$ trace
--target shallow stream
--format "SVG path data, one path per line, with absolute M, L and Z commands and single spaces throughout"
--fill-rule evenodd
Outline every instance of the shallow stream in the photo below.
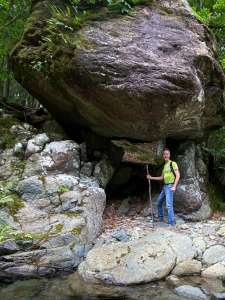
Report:
M 143 300 L 174 300 L 197 299 L 196 297 L 188 298 L 182 295 L 180 296 L 175 293 L 172 285 L 166 282 L 159 282 L 148 284 L 129 287 L 119 287 L 96 285 L 87 284 L 81 281 L 76 274 L 74 274 L 64 277 L 48 279 L 32 279 L 24 281 L 18 281 L 14 283 L 6 285 L 4 284 L 0 285 L 0 299 L 3 300 L 77 300 L 92 300 L 103 299 L 107 300 L 114 299 Z M 207 299 L 217 299 L 215 298 L 211 298 L 214 293 L 225 293 L 225 288 L 222 281 L 206 281 L 198 277 L 193 277 L 187 278 L 187 277 L 180 280 L 178 286 L 183 285 L 190 285 L 196 287 L 200 287 Z

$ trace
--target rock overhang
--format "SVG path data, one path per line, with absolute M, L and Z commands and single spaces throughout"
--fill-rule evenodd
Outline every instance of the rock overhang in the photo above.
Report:
M 153 1 L 152 6 L 138 7 L 128 16 L 120 16 L 89 22 L 76 32 L 70 33 L 70 37 L 73 41 L 73 47 L 56 45 L 56 49 L 48 63 L 45 72 L 38 72 L 33 65 L 46 58 L 42 39 L 46 32 L 45 24 L 50 16 L 46 13 L 48 1 L 44 1 L 45 5 L 37 4 L 33 6 L 33 12 L 29 21 L 29 30 L 25 30 L 23 38 L 12 54 L 11 59 L 16 78 L 47 107 L 50 112 L 66 127 L 78 124 L 106 137 L 126 138 L 144 141 L 151 141 L 169 137 L 197 139 L 203 137 L 208 130 L 222 124 L 224 105 L 223 101 L 224 75 L 216 59 L 215 42 L 208 29 L 196 19 L 186 1 L 174 1 L 169 8 L 167 1 Z M 44 13 L 41 27 L 35 34 L 32 30 L 37 24 L 35 17 L 36 11 Z M 57 6 L 61 1 L 56 1 Z

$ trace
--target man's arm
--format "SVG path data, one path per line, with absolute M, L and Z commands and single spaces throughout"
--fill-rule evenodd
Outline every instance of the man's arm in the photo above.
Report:
M 150 180 L 155 180 L 159 181 L 163 180 L 163 174 L 160 175 L 162 176 L 154 177 L 150 176 L 152 175 L 147 175 L 147 179 Z
M 172 188 L 170 189 L 175 192 L 176 190 L 176 188 L 180 178 L 180 173 L 178 169 L 174 171 L 176 176 L 174 184 Z

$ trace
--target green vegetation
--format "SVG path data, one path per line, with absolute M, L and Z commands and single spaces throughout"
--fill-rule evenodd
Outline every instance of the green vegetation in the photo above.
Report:
M 23 208 L 24 207 L 24 203 L 22 199 L 14 192 L 12 192 L 12 190 L 14 186 L 15 183 L 11 181 L 5 182 L 0 182 L 0 208 L 5 207 L 7 207 L 8 208 L 11 215 L 14 216 L 15 216 L 19 209 Z
M 12 231 L 11 227 L 7 225 L 3 224 L 0 224 L 0 242 L 2 242 L 8 239 Z
M 225 210 L 224 194 L 222 190 L 216 185 L 214 184 L 210 184 L 209 187 L 209 194 L 210 204 L 213 211 L 214 212 L 224 212 Z
M 217 40 L 219 52 L 219 58 L 224 70 L 225 70 L 225 15 L 225 0 L 189 0 L 189 2 L 193 8 L 199 20 L 206 24 L 211 30 L 214 34 Z
M 71 231 L 72 234 L 76 235 L 80 235 L 81 233 L 81 227 L 74 227 Z
M 60 53 L 64 52 L 64 60 L 66 55 L 69 55 L 69 51 L 80 47 L 81 45 L 87 47 L 94 47 L 85 41 L 74 35 L 74 33 L 89 21 L 97 20 L 101 20 L 106 17 L 115 16 L 119 14 L 127 14 L 132 11 L 132 8 L 137 5 L 151 3 L 152 0 L 88 0 L 84 1 L 78 0 L 69 0 L 67 5 L 61 6 L 61 7 L 53 5 L 50 8 L 51 14 L 51 18 L 48 19 L 45 29 L 45 35 L 42 36 L 42 42 L 41 52 L 31 63 L 32 69 L 43 74 L 45 78 L 48 78 L 49 73 L 60 73 L 63 66 L 68 63 L 65 61 L 61 61 L 61 57 Z M 54 63 L 51 61 L 54 56 Z
M 14 80 L 12 72 L 10 70 L 9 57 L 11 51 L 15 45 L 21 38 L 26 20 L 30 13 L 31 0 L 0 0 L 0 66 L 1 64 L 0 73 L 0 99 L 1 97 L 5 100 L 10 100 L 14 102 L 19 101 L 21 104 L 30 102 L 33 103 L 33 97 L 25 90 Z M 9 139 L 6 143 L 12 143 Z
M 58 192 L 60 194 L 62 194 L 66 192 L 69 192 L 70 190 L 67 186 L 63 185 L 59 186 L 57 193 Z
M 67 211 L 69 212 L 65 212 L 64 215 L 65 215 L 72 218 L 74 217 L 75 218 L 80 216 L 82 214 L 79 212 Z
M 11 215 L 14 216 L 18 211 L 20 209 L 24 207 L 24 203 L 22 199 L 15 193 L 13 193 L 6 195 L 2 195 L 0 192 L 0 208 L 3 207 L 7 207 L 9 210 Z
M 33 238 L 32 234 L 19 231 L 14 230 L 8 225 L 4 224 L 0 224 L 0 242 L 3 242 L 9 239 L 18 240 L 33 240 Z
M 0 145 L 2 149 L 11 148 L 15 145 L 15 136 L 10 132 L 10 128 L 14 125 L 18 123 L 18 121 L 14 118 L 10 116 L 5 116 L 7 117 L 0 117 Z
M 208 152 L 217 160 L 225 158 L 225 127 L 223 127 L 215 131 L 211 134 L 209 138 L 207 147 L 204 149 Z
M 208 141 L 208 145 L 204 149 L 207 153 L 211 155 L 213 162 L 213 168 L 210 172 L 211 178 L 211 183 L 209 187 L 209 194 L 213 211 L 225 211 L 225 207 L 224 194 L 223 188 L 217 183 L 219 183 L 223 186 L 225 186 L 225 127 L 222 127 L 211 134 Z
M 61 232 L 63 228 L 63 224 L 59 224 L 55 225 L 55 230 L 58 234 L 59 233 Z

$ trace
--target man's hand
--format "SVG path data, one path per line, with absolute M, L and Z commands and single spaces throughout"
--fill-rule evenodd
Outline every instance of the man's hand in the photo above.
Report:
M 152 176 L 150 175 L 148 175 L 146 176 L 148 180 L 151 180 L 152 178 Z
M 171 187 L 171 191 L 175 192 L 176 190 L 176 186 L 174 185 Z

